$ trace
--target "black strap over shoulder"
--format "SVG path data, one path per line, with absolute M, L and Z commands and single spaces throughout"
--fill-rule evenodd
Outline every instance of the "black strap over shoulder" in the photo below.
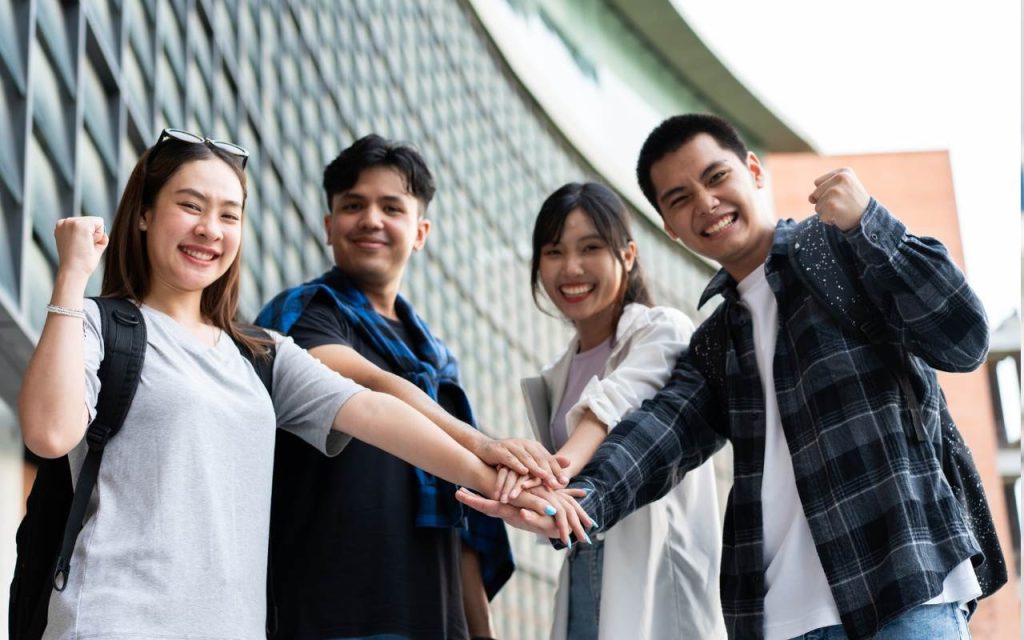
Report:
M 255 325 L 238 325 L 239 331 L 248 337 L 255 339 L 262 344 L 264 351 L 255 353 L 244 343 L 238 340 L 234 340 L 239 351 L 251 364 L 267 391 L 268 395 L 273 396 L 273 368 L 276 355 L 276 343 L 271 335 L 264 329 Z M 267 638 L 276 638 L 278 625 L 276 600 L 273 589 L 273 570 L 272 545 L 268 544 L 267 583 L 266 581 L 267 617 L 265 627 Z
M 807 290 L 831 315 L 837 323 L 862 336 L 870 343 L 878 346 L 877 352 L 883 357 L 899 384 L 910 412 L 917 442 L 926 441 L 921 404 L 908 376 L 912 366 L 908 351 L 890 335 L 880 311 L 869 300 L 856 270 L 851 247 L 840 239 L 838 230 L 821 222 L 816 215 L 798 224 L 788 249 L 789 257 L 796 273 Z M 981 477 L 970 453 L 950 415 L 943 397 L 940 407 L 941 437 L 938 443 L 943 472 L 952 492 L 961 505 L 982 551 L 985 560 L 974 568 L 984 597 L 990 595 L 1008 581 L 1004 557 L 984 491 Z
M 100 310 L 104 355 L 97 374 L 102 382 L 96 409 L 96 416 L 88 428 L 86 438 L 89 448 L 76 485 L 53 577 L 53 585 L 59 592 L 65 588 L 71 567 L 70 562 L 76 541 L 83 524 L 86 509 L 96 483 L 100 464 L 106 444 L 120 430 L 135 395 L 146 351 L 146 327 L 141 311 L 129 300 L 109 298 L 93 298 Z
M 879 345 L 878 354 L 887 361 L 890 370 L 896 378 L 909 409 L 916 441 L 923 442 L 926 438 L 921 408 L 909 377 L 910 365 L 908 352 L 893 339 L 881 314 L 867 296 L 859 276 L 852 273 L 855 263 L 852 258 L 852 249 L 839 239 L 839 231 L 834 227 L 824 224 L 816 215 L 797 223 L 788 248 L 788 253 L 795 272 L 807 291 L 825 308 L 838 323 L 856 334 L 864 336 L 869 344 Z
M 276 344 L 272 336 L 264 329 L 255 325 L 244 324 L 237 327 L 239 331 L 248 337 L 258 340 L 264 351 L 255 353 L 243 342 L 235 339 L 235 344 L 239 351 L 253 367 L 268 393 L 272 397 L 273 385 L 273 366 L 276 355 Z
M 881 344 L 891 341 L 884 321 L 867 296 L 859 277 L 850 273 L 855 269 L 851 246 L 839 240 L 839 229 L 824 223 L 815 215 L 798 223 L 792 235 L 788 248 L 789 257 L 806 289 L 842 324 L 863 335 L 872 343 Z

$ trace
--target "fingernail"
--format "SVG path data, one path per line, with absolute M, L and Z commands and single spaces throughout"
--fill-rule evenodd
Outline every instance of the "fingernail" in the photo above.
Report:
M 595 529 L 599 529 L 600 527 L 600 526 L 597 521 L 593 520 L 592 521 L 592 528 Z
M 571 550 L 572 546 L 572 543 L 570 538 L 568 541 L 567 539 L 567 549 L 570 550 Z
M 593 544 L 588 534 L 584 533 L 584 537 L 587 543 L 592 545 Z
M 544 510 L 547 516 L 554 516 L 557 512 L 556 508 L 550 505 L 546 505 Z

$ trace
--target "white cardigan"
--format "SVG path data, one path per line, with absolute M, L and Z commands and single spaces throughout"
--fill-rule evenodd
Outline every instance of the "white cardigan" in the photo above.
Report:
M 709 461 L 687 474 L 666 496 L 626 517 L 604 534 L 604 555 L 601 590 L 599 640 L 717 639 L 726 637 L 721 610 L 718 579 L 721 554 L 721 532 L 713 464 Z M 565 419 L 570 435 L 587 408 L 611 431 L 624 415 L 655 394 L 667 381 L 677 357 L 688 341 L 694 327 L 686 315 L 675 309 L 630 304 L 623 310 L 603 377 L 591 379 Z M 529 417 L 539 441 L 553 451 L 549 423 L 562 398 L 572 357 L 579 345 L 575 337 L 562 357 L 542 371 L 540 376 L 521 380 Z M 560 572 L 551 640 L 563 640 L 567 634 L 569 577 L 567 560 Z

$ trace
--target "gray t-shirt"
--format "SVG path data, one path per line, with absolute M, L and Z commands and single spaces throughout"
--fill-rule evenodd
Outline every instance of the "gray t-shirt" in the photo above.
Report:
M 339 408 L 362 387 L 330 370 L 287 338 L 274 333 L 278 348 L 273 371 L 273 400 L 228 335 L 222 333 L 215 347 L 204 346 L 189 331 L 162 312 L 142 306 L 149 338 L 139 386 L 121 431 L 106 447 L 97 485 L 74 551 L 67 588 L 51 596 L 46 638 L 134 638 L 245 639 L 265 637 L 265 595 L 269 513 L 276 427 L 286 429 L 328 455 L 338 455 L 350 438 L 330 429 Z M 87 299 L 85 342 L 86 405 L 92 417 L 100 385 L 96 374 L 103 351 L 97 306 Z M 69 455 L 73 476 L 76 480 L 87 449 L 83 440 Z

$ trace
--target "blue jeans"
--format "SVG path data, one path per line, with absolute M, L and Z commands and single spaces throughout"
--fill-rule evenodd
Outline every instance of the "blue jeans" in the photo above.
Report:
M 579 543 L 574 546 L 569 556 L 569 599 L 567 640 L 592 640 L 598 637 L 598 631 L 603 559 L 603 541 L 595 539 L 593 544 Z
M 883 626 L 875 636 L 873 640 L 971 640 L 965 616 L 956 603 L 917 606 Z M 846 640 L 847 636 L 840 624 L 814 630 L 798 637 L 803 640 Z

